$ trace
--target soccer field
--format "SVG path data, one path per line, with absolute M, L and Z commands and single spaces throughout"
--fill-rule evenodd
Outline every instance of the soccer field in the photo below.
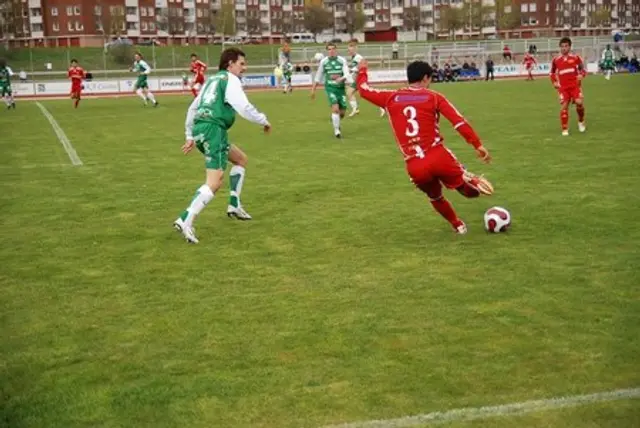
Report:
M 19 101 L 17 110 L 0 110 L 0 198 L 3 214 L 0 254 L 0 427 L 176 427 L 317 428 L 339 423 L 383 420 L 379 427 L 414 426 L 406 416 L 640 387 L 640 174 L 640 80 L 637 76 L 590 77 L 585 82 L 587 132 L 579 135 L 572 107 L 570 137 L 560 137 L 558 99 L 548 80 L 435 85 L 467 116 L 495 158 L 489 167 L 476 160 L 472 149 L 443 121 L 446 143 L 471 172 L 484 173 L 495 185 L 496 195 L 468 201 L 452 191 L 446 194 L 470 229 L 466 236 L 456 236 L 423 195 L 410 184 L 388 124 L 371 105 L 362 105 L 360 116 L 343 121 L 343 141 L 333 138 L 325 96 L 310 101 L 307 91 L 249 93 L 249 97 L 273 122 L 272 136 L 240 118 L 229 135 L 250 156 L 242 202 L 255 220 L 237 222 L 226 218 L 228 181 L 196 222 L 200 244 L 188 246 L 170 226 L 205 178 L 200 154 L 182 155 L 184 118 L 191 96 L 158 96 L 159 108 L 143 107 L 139 98 L 87 99 L 74 111 L 70 101 L 41 101 L 68 138 L 83 165 L 74 166 L 36 102 Z M 625 396 L 615 401 L 592 400 L 572 408 L 541 408 L 531 414 L 503 416 L 499 411 L 469 422 L 464 412 L 439 425 L 455 427 L 640 427 L 640 400 Z M 511 232 L 488 236 L 482 228 L 482 214 L 492 205 L 506 206 L 514 216 Z

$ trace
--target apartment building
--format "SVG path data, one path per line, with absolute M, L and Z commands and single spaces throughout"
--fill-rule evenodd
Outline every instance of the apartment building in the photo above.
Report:
M 304 19 L 305 8 L 314 2 L 322 5 L 333 15 L 333 27 L 325 32 L 334 34 L 350 32 L 345 21 L 354 4 L 345 0 L 8 0 L 0 10 L 2 17 L 0 24 L 1 36 L 16 45 L 76 46 L 101 45 L 105 39 L 116 34 L 136 41 L 156 39 L 162 43 L 202 43 L 220 36 L 220 27 L 231 21 L 236 35 L 266 40 L 271 38 L 277 41 L 286 35 L 305 32 Z M 462 8 L 466 1 L 482 5 L 489 9 L 501 8 L 500 14 L 513 14 L 519 21 L 502 29 L 495 12 L 482 21 L 482 25 L 467 23 L 454 32 L 457 38 L 516 37 L 610 34 L 612 30 L 640 31 L 640 0 L 496 0 L 447 0 L 362 0 L 357 6 L 364 15 L 364 31 L 382 31 L 394 28 L 401 32 L 417 34 L 419 39 L 445 37 L 452 35 L 442 18 L 447 8 Z

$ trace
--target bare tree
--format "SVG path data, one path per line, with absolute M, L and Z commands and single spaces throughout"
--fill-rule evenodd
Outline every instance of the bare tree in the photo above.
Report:
M 447 32 L 449 36 L 455 40 L 455 32 L 460 29 L 464 27 L 464 21 L 463 10 L 455 7 L 448 6 L 441 9 L 440 24 L 440 29 Z
M 225 36 L 231 36 L 236 34 L 236 26 L 234 12 L 234 5 L 232 1 L 228 0 L 223 0 L 220 9 L 217 14 L 216 25 L 217 32 L 221 34 L 224 40 Z
M 521 24 L 521 12 L 518 4 L 514 4 L 511 0 L 496 0 L 495 9 L 495 14 L 496 32 L 512 30 L 520 26 Z
M 323 7 L 324 6 L 312 4 L 305 8 L 304 17 L 304 25 L 307 31 L 308 31 L 314 35 L 314 41 L 316 41 L 317 34 L 321 33 L 324 30 L 333 27 L 332 14 Z
M 173 7 L 170 6 L 168 9 L 167 20 L 167 32 L 168 32 L 173 44 L 175 41 L 175 36 L 180 34 L 184 34 L 184 19 L 181 6 Z
M 364 13 L 363 7 L 362 0 L 346 0 L 346 11 L 345 16 L 343 19 L 347 33 L 353 38 L 354 33 L 361 31 L 364 27 L 366 22 L 366 16 Z
M 0 39 L 6 40 L 5 41 L 8 46 L 8 39 L 12 36 L 23 36 L 23 14 L 25 10 L 25 6 L 23 2 L 12 0 L 0 0 Z
M 261 34 L 261 21 L 257 11 L 248 11 L 247 14 L 246 23 L 247 33 L 251 35 L 256 34 Z
M 601 28 L 601 27 L 609 22 L 610 18 L 610 12 L 603 8 L 604 7 L 600 7 L 592 12 L 591 11 L 590 17 L 591 25 Z
M 419 34 L 422 22 L 421 17 L 421 12 L 419 6 L 412 6 L 404 9 L 404 22 L 407 30 L 415 31 L 415 40 L 417 41 L 419 37 Z

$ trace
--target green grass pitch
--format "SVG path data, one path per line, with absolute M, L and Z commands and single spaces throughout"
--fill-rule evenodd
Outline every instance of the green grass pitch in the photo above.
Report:
M 570 137 L 560 137 L 557 96 L 547 80 L 437 85 L 470 120 L 494 156 L 494 164 L 484 167 L 446 122 L 442 124 L 449 146 L 471 171 L 485 174 L 497 188 L 494 197 L 466 200 L 451 191 L 447 195 L 469 227 L 469 235 L 457 237 L 408 180 L 388 124 L 372 105 L 363 105 L 360 116 L 343 121 L 344 140 L 333 139 L 325 97 L 310 101 L 307 91 L 249 93 L 249 98 L 270 117 L 274 131 L 269 137 L 239 117 L 230 138 L 250 155 L 242 201 L 255 220 L 242 223 L 226 218 L 227 183 L 195 223 L 201 244 L 189 247 L 170 226 L 205 177 L 201 155 L 181 155 L 184 117 L 191 96 L 158 96 L 160 108 L 143 107 L 138 98 L 84 100 L 77 111 L 69 101 L 42 101 L 68 136 L 85 165 L 74 167 L 35 102 L 19 101 L 16 111 L 0 110 L 0 200 L 2 211 L 0 262 L 0 428 L 73 427 L 208 427 L 313 428 L 341 422 L 397 418 L 414 414 L 640 387 L 640 194 L 638 187 L 640 156 L 640 79 L 616 75 L 610 83 L 595 75 L 585 81 L 588 133 L 578 134 L 573 108 Z M 532 414 L 453 423 L 451 427 L 640 427 L 640 403 L 635 399 Z M 482 212 L 494 205 L 506 206 L 514 218 L 510 233 L 490 236 L 482 230 Z

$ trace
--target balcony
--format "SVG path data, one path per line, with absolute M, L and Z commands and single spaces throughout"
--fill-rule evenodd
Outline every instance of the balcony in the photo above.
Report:
M 282 6 L 282 10 L 285 11 L 292 11 L 292 5 L 290 4 L 283 4 Z
M 405 24 L 404 23 L 403 19 L 392 19 L 391 22 L 391 26 L 394 27 L 401 27 Z
M 420 6 L 420 10 L 423 11 L 432 11 L 433 9 L 433 4 L 426 4 L 428 5 L 424 5 Z
M 587 15 L 587 11 L 583 9 L 582 11 L 581 9 L 580 16 L 582 17 L 586 17 Z
M 404 11 L 403 7 L 399 6 L 401 7 L 395 7 L 391 8 L 391 13 L 394 14 L 403 14 Z
M 125 7 L 138 7 L 139 5 L 139 0 L 125 0 Z
M 140 36 L 140 30 L 127 30 L 127 35 L 130 36 Z
M 374 22 L 369 21 L 365 23 L 365 28 L 368 29 L 374 29 L 375 27 L 375 22 Z
M 366 9 L 365 8 L 364 13 L 367 16 L 371 16 L 375 15 L 375 10 L 373 9 Z
M 427 17 L 425 21 L 427 23 L 425 24 L 433 25 L 434 23 L 434 18 L 432 17 Z
M 261 17 L 260 20 L 261 23 L 264 24 L 270 25 L 270 19 L 267 15 L 267 17 Z
M 267 4 L 260 4 L 259 9 L 261 11 L 268 11 L 270 10 L 270 6 L 267 2 Z
M 612 10 L 611 13 L 611 18 L 617 19 L 618 17 L 618 12 L 616 10 Z
M 195 2 L 195 0 L 184 0 L 183 5 L 183 7 L 187 9 L 191 9 L 196 7 Z
M 30 21 L 28 21 L 32 24 L 41 24 L 43 23 L 43 19 L 41 15 L 37 15 L 39 16 L 30 16 Z
M 34 38 L 43 38 L 44 36 L 44 32 L 42 31 L 32 31 L 31 33 L 31 37 Z
M 243 3 L 243 4 L 236 3 L 235 6 L 235 10 L 239 10 L 246 11 L 246 4 Z
M 192 15 L 185 15 L 184 17 L 184 21 L 187 23 L 194 23 L 196 22 L 196 18 L 195 14 L 190 14 Z
M 127 14 L 126 17 L 126 22 L 139 22 L 139 19 L 137 14 Z
M 483 0 L 482 3 L 482 5 L 487 6 L 495 6 L 495 0 Z
M 28 4 L 29 8 L 38 8 L 42 7 L 42 3 L 41 0 L 29 0 Z
M 337 11 L 334 13 L 334 17 L 337 18 L 341 18 L 346 17 L 346 11 Z
M 483 27 L 482 30 L 482 34 L 492 34 L 496 33 L 496 27 L 494 26 L 490 26 L 486 27 Z
M 632 12 L 629 10 L 627 10 L 625 14 L 626 17 L 630 17 L 632 16 Z

